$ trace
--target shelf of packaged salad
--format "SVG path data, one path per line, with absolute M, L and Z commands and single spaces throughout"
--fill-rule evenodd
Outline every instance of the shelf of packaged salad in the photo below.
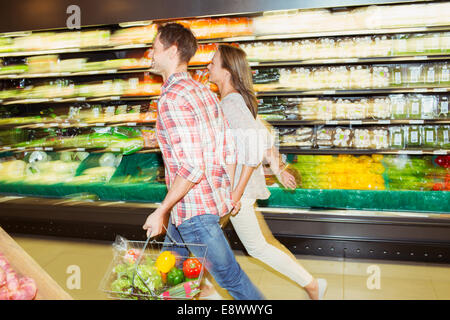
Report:
M 0 100 L 0 104 L 4 105 L 25 104 L 33 104 L 50 103 L 48 102 L 55 103 L 61 103 L 84 102 L 91 102 L 114 101 L 129 101 L 152 100 L 159 99 L 159 95 L 153 95 L 131 96 L 125 96 L 113 95 L 111 96 L 107 96 L 91 98 L 82 97 L 64 98 L 50 98 L 32 99 L 10 100 Z
M 415 33 L 445 32 L 450 30 L 450 26 L 434 26 L 429 27 L 394 28 L 380 29 L 370 29 L 343 31 L 315 32 L 310 32 L 263 35 L 252 35 L 236 36 L 217 38 L 208 38 L 202 37 L 198 39 L 198 44 L 226 43 L 264 41 L 273 40 L 273 41 L 331 37 L 350 36 L 377 35 Z M 35 56 L 52 54 L 79 53 L 135 49 L 151 48 L 153 43 L 150 41 L 141 43 L 127 43 L 115 45 L 103 42 L 103 45 L 82 47 L 75 47 L 44 50 L 33 50 L 6 52 L 0 52 L 0 58 L 13 57 Z
M 121 153 L 126 152 L 121 148 L 117 147 L 105 148 L 100 147 L 96 148 L 84 147 L 71 147 L 67 148 L 61 147 L 17 147 L 17 148 L 6 146 L 2 146 L 4 147 L 0 147 L 1 152 L 13 152 L 17 153 L 24 152 L 43 151 L 48 152 L 77 152 L 100 153 Z M 157 148 L 143 148 L 132 153 L 159 153 L 161 149 Z
M 401 88 L 387 88 L 365 89 L 345 90 L 347 89 L 319 90 L 290 90 L 286 88 L 281 88 L 277 91 L 257 91 L 256 94 L 259 97 L 284 96 L 332 96 L 337 95 L 341 96 L 360 95 L 394 94 L 397 93 L 444 93 L 450 91 L 450 86 L 441 87 L 421 87 L 411 88 L 407 87 Z
M 290 90 L 268 91 L 260 91 L 256 92 L 257 97 L 298 96 L 344 96 L 371 95 L 405 93 L 443 93 L 450 92 L 450 86 L 441 87 L 400 88 L 370 89 L 346 90 Z M 28 104 L 53 103 L 88 102 L 115 101 L 157 100 L 160 96 L 156 93 L 153 95 L 108 95 L 100 97 L 87 97 L 79 96 L 67 98 L 60 97 L 48 98 L 11 99 L 13 98 L 0 99 L 0 105 Z
M 345 31 L 333 31 L 311 32 L 288 33 L 276 34 L 275 33 L 263 35 L 254 35 L 230 37 L 213 39 L 203 39 L 198 42 L 200 43 L 219 42 L 246 42 L 274 40 L 274 41 L 283 40 L 289 40 L 313 38 L 337 37 L 346 36 L 382 35 L 387 35 L 411 33 L 445 32 L 450 30 L 450 25 L 445 25 L 446 26 L 410 27 L 394 28 L 372 29 L 349 30 Z
M 97 70 L 74 72 L 47 73 L 28 73 L 16 74 L 0 75 L 0 80 L 7 79 L 21 79 L 42 78 L 70 77 L 83 76 L 97 75 L 118 74 L 137 73 L 148 72 L 152 72 L 152 70 L 148 68 L 130 68 L 128 69 L 115 69 Z
M 372 154 L 393 155 L 450 155 L 450 150 L 390 150 L 368 149 L 361 150 L 359 149 L 305 149 L 289 147 L 279 147 L 280 153 L 287 154 L 312 155 L 337 155 L 341 154 L 356 155 L 368 155 Z
M 297 60 L 281 60 L 277 61 L 273 60 L 269 61 L 249 61 L 249 66 L 254 68 L 257 67 L 295 66 L 310 65 L 331 65 L 367 63 L 381 63 L 406 62 L 429 61 L 436 61 L 441 60 L 445 61 L 450 59 L 450 55 L 444 55 L 440 54 L 432 55 L 425 55 L 421 55 L 407 56 L 397 56 L 393 57 L 389 56 L 381 57 L 348 58 L 329 58 L 319 59 Z
M 0 52 L 0 58 L 15 57 L 37 56 L 46 55 L 60 54 L 71 53 L 83 53 L 103 51 L 129 50 L 138 49 L 151 48 L 153 43 L 143 43 L 141 44 L 132 44 L 112 46 L 84 47 L 86 48 L 70 48 L 60 49 L 44 50 L 28 51 L 6 52 Z
M 440 124 L 450 124 L 450 119 L 443 120 L 435 119 L 421 119 L 419 120 L 310 120 L 312 121 L 304 120 L 305 121 L 299 120 L 268 120 L 267 122 L 273 126 L 304 126 L 327 125 L 347 125 L 357 126 L 386 125 L 423 124 L 427 125 Z

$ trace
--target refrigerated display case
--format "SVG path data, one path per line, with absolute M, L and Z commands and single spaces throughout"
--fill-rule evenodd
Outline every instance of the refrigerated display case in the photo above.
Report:
M 298 179 L 298 189 L 286 191 L 268 170 L 266 178 L 272 197 L 257 204 L 275 235 L 294 253 L 336 256 L 450 262 L 450 164 L 448 99 L 449 91 L 450 20 L 443 12 L 450 12 L 450 2 L 393 1 L 389 3 L 362 1 L 356 5 L 336 8 L 334 1 L 321 8 L 291 8 L 286 11 L 265 11 L 270 7 L 223 16 L 219 8 L 201 18 L 192 17 L 187 7 L 184 17 L 154 19 L 136 27 L 133 23 L 90 26 L 77 31 L 62 29 L 21 34 L 4 33 L 0 39 L 0 191 L 1 225 L 14 232 L 63 235 L 113 240 L 116 232 L 140 241 L 144 235 L 140 229 L 146 217 L 165 197 L 164 170 L 154 131 L 157 101 L 162 79 L 151 71 L 151 45 L 159 22 L 176 21 L 190 27 L 199 39 L 200 47 L 189 68 L 194 78 L 217 90 L 209 81 L 206 67 L 219 43 L 232 43 L 246 50 L 259 102 L 259 117 L 273 126 L 280 151 L 290 164 L 290 170 Z M 224 230 L 234 246 L 239 247 L 239 241 L 230 226 Z

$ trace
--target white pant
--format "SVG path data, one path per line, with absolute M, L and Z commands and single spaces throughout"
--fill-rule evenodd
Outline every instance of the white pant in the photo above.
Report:
M 229 217 L 239 238 L 245 247 L 249 255 L 263 262 L 282 274 L 286 276 L 303 287 L 309 284 L 313 279 L 312 275 L 307 272 L 297 261 L 294 255 L 273 237 L 260 212 L 258 218 L 254 206 L 256 200 L 243 198 L 241 201 L 241 210 L 237 215 Z M 262 226 L 266 235 L 270 234 L 271 239 L 278 248 L 273 245 L 269 244 L 263 234 Z

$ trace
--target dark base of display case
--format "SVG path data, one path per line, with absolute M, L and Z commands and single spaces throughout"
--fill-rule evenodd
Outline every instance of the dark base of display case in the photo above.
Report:
M 347 258 L 395 260 L 440 263 L 450 263 L 450 218 L 377 217 L 328 214 L 325 210 L 302 214 L 272 213 L 265 210 L 263 216 L 274 237 L 295 254 Z M 65 201 L 58 199 L 21 198 L 3 201 L 0 197 L 0 225 L 5 231 L 14 234 L 39 235 L 113 241 L 117 235 L 133 240 L 145 240 L 145 233 L 142 226 L 148 216 L 154 209 L 154 205 L 126 203 L 83 202 Z M 223 229 L 233 249 L 245 249 L 230 223 Z
M 450 263 L 450 246 L 446 244 L 404 243 L 399 242 L 369 241 L 343 240 L 324 239 L 319 237 L 315 238 L 308 238 L 300 236 L 292 236 L 274 235 L 276 239 L 293 253 L 299 255 L 307 255 L 344 258 L 361 259 L 370 259 L 393 260 L 419 262 L 442 263 Z M 233 230 L 230 229 L 225 232 L 234 250 L 235 249 L 246 250 Z

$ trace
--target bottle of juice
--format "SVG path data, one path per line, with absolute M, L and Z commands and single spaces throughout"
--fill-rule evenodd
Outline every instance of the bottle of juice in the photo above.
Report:
M 425 148 L 436 148 L 437 146 L 437 142 L 436 127 L 434 126 L 426 126 L 423 128 L 424 134 L 424 142 L 423 144 Z
M 438 100 L 437 96 L 429 95 L 423 95 L 421 96 L 422 108 L 422 118 L 425 119 L 433 119 L 437 118 L 438 112 Z
M 450 147 L 450 141 L 449 136 L 450 126 L 446 126 L 442 125 L 437 128 L 437 144 L 440 148 L 445 149 L 449 149 Z
M 437 114 L 439 119 L 447 119 L 449 116 L 449 104 L 448 97 L 446 96 L 440 96 L 439 99 Z
M 429 64 L 425 69 L 425 83 L 427 84 L 431 84 L 439 82 L 439 80 L 437 77 L 437 71 L 436 73 L 437 66 L 436 66 L 433 64 Z
M 450 72 L 447 61 L 446 62 L 439 65 L 438 75 L 439 77 L 439 84 L 443 85 L 448 84 L 450 83 Z
M 422 127 L 420 126 L 410 126 L 408 129 L 407 139 L 407 143 L 406 144 L 407 148 L 418 148 L 422 146 L 423 144 L 423 140 Z
M 402 66 L 400 65 L 396 65 L 392 67 L 391 68 L 391 86 L 402 86 L 403 84 L 403 75 Z
M 398 95 L 391 95 L 390 98 L 392 106 L 392 115 L 393 119 L 405 119 L 407 118 L 407 114 L 406 97 L 402 94 Z
M 417 95 L 409 95 L 407 99 L 408 114 L 408 118 L 411 119 L 420 119 L 421 117 L 421 111 L 422 107 L 421 102 L 422 102 L 419 96 Z
M 389 128 L 390 134 L 390 147 L 393 149 L 398 149 L 403 150 L 405 147 L 405 128 L 403 127 L 391 127 Z
M 408 65 L 407 70 L 407 81 L 410 86 L 419 86 L 423 84 L 424 82 L 424 74 L 423 69 L 424 69 L 422 65 Z

